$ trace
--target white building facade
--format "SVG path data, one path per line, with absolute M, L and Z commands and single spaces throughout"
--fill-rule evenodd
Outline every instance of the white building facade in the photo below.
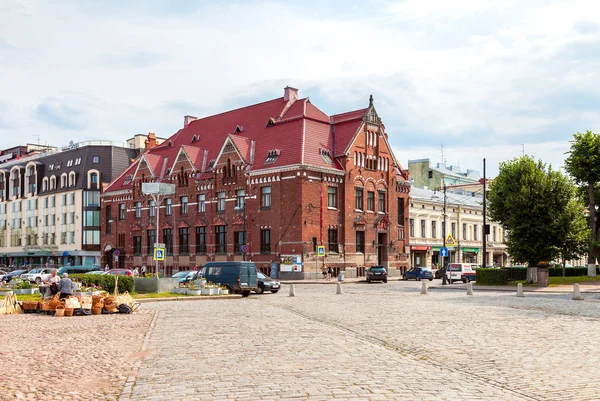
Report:
M 460 193 L 446 192 L 446 228 L 444 228 L 444 193 L 413 187 L 410 192 L 409 225 L 410 261 L 412 266 L 418 266 L 432 268 L 441 267 L 440 249 L 444 246 L 443 233 L 451 236 L 457 243 L 453 246 L 446 244 L 450 251 L 449 257 L 451 262 L 475 263 L 482 266 L 484 260 L 483 249 L 483 198 L 472 193 Z M 504 242 L 505 234 L 501 225 L 488 221 L 491 230 L 486 239 L 486 266 L 504 267 L 510 264 L 507 248 Z

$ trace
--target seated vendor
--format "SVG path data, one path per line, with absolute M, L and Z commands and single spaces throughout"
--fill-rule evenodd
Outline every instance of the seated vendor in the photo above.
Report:
M 59 282 L 58 286 L 60 293 L 60 299 L 64 299 L 67 298 L 73 294 L 73 285 L 72 280 L 68 278 L 68 274 L 66 273 L 65 272 Z
M 45 293 L 42 295 L 45 297 L 53 296 L 59 292 L 58 284 L 60 280 L 60 279 L 57 274 L 57 269 L 53 269 L 50 277 L 46 280 L 43 283 L 47 285 L 45 289 Z

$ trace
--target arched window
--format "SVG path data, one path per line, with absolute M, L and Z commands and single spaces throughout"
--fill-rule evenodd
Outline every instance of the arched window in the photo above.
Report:
M 55 190 L 56 188 L 56 177 L 53 175 L 50 179 L 50 190 Z
M 44 192 L 48 190 L 48 178 L 46 177 L 44 177 L 42 184 L 42 191 Z
M 357 153 L 356 151 L 354 152 L 353 165 L 356 166 L 357 164 Z
M 68 175 L 64 174 L 62 175 L 61 176 L 61 188 L 65 188 L 67 185 L 67 176 Z

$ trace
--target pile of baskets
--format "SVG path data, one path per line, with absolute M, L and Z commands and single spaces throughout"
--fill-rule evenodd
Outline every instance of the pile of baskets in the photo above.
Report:
M 106 293 L 89 297 L 83 296 L 69 297 L 65 299 L 60 299 L 58 294 L 41 302 L 35 301 L 23 301 L 20 306 L 24 312 L 29 313 L 35 312 L 48 314 L 63 317 L 92 315 L 118 313 L 130 313 L 138 310 L 139 304 L 134 302 L 132 297 L 127 293 L 116 296 L 111 296 Z

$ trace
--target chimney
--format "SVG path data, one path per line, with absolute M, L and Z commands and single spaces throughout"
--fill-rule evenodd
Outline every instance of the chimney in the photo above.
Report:
M 287 85 L 284 89 L 284 101 L 289 102 L 287 101 L 291 101 L 293 102 L 299 98 L 298 95 L 298 89 L 288 86 Z
M 145 151 L 146 151 L 153 148 L 157 145 L 157 142 L 155 133 L 150 133 L 152 132 L 148 133 L 147 139 L 145 141 Z
M 196 120 L 199 118 L 194 116 L 189 115 L 185 115 L 187 116 L 184 116 L 184 128 L 188 126 L 191 122 Z

